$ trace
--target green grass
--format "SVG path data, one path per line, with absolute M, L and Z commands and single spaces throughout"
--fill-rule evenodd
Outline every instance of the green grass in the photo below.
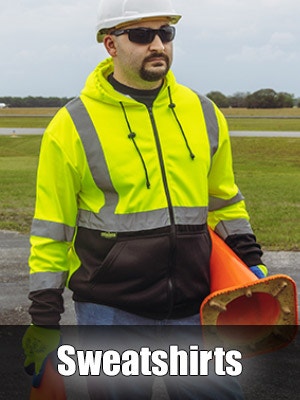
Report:
M 25 157 L 37 159 L 39 152 L 42 136 L 28 135 L 13 137 L 9 136 L 0 136 L 0 160 L 4 160 L 6 161 L 8 157 L 12 157 L 17 161 L 19 157 Z
M 25 233 L 29 232 L 34 209 L 35 189 L 35 185 L 36 173 L 41 136 L 22 136 L 17 138 L 7 137 L 0 137 L 0 208 L 0 229 L 14 230 Z
M 263 118 L 259 119 L 249 118 L 231 118 L 229 117 L 227 118 L 229 129 L 233 131 L 253 130 L 258 131 L 258 130 L 267 131 L 300 131 L 300 119 L 275 119 L 269 118 L 265 119 Z M 45 128 L 49 123 L 52 117 L 0 117 L 0 127 L 7 128 Z
M 292 108 L 287 108 L 265 109 L 262 108 L 258 109 L 236 108 L 222 108 L 222 111 L 226 117 L 230 116 L 239 117 L 275 117 L 286 118 L 293 117 L 300 118 L 300 107 L 294 107 Z
M 234 108 L 221 109 L 227 118 L 229 129 L 233 131 L 241 131 L 245 130 L 254 131 L 300 131 L 300 108 L 265 109 L 256 109 Z
M 300 250 L 300 156 L 300 139 L 294 138 L 246 138 L 232 138 L 232 143 L 235 173 L 237 182 L 246 199 L 247 207 L 251 217 L 251 222 L 260 243 L 266 248 L 274 250 Z
M 234 168 L 238 185 L 246 198 L 247 207 L 251 217 L 251 222 L 259 241 L 264 249 L 279 250 L 300 250 L 300 158 L 300 139 L 294 138 L 243 138 L 233 137 L 232 142 L 234 161 Z M 0 137 L 0 229 L 16 230 L 25 233 L 29 231 L 34 208 L 36 172 L 41 136 L 21 136 L 17 138 Z
M 227 108 L 222 110 L 227 118 L 230 131 L 237 131 L 250 130 L 275 131 L 300 131 L 300 108 L 265 109 Z M 45 128 L 50 121 L 52 116 L 57 112 L 57 108 L 9 108 L 0 110 L 0 127 L 7 128 Z
M 300 119 L 278 119 L 266 118 L 268 119 L 262 118 L 257 119 L 255 118 L 232 118 L 228 117 L 227 120 L 230 131 L 300 131 Z
M 30 117 L 32 116 L 20 117 L 6 116 L 0 118 L 0 127 L 5 128 L 44 128 L 47 126 L 51 119 L 51 117 Z

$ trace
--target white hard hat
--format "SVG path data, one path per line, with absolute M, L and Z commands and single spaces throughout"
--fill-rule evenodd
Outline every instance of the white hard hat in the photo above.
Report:
M 182 16 L 177 14 L 172 7 L 171 0 L 100 0 L 97 17 L 97 23 L 96 27 L 97 33 L 97 41 L 102 42 L 104 37 L 108 30 L 115 27 L 128 22 L 129 23 L 133 21 L 138 21 L 145 18 L 158 17 L 166 17 L 170 19 L 170 23 L 176 24 Z

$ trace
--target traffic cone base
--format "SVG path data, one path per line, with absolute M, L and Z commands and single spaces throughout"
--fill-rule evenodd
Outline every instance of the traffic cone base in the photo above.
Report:
M 251 355 L 271 351 L 284 346 L 291 342 L 296 334 L 298 321 L 297 308 L 297 296 L 296 285 L 292 278 L 286 275 L 275 275 L 259 280 L 217 234 L 210 230 L 212 242 L 212 251 L 210 263 L 211 294 L 206 297 L 200 306 L 200 317 L 202 326 L 211 326 L 213 331 L 222 342 L 241 349 L 247 355 Z
M 293 340 L 297 331 L 297 305 L 294 300 L 295 298 L 295 288 L 294 283 L 288 276 L 282 275 L 274 275 L 274 276 L 260 280 L 241 287 L 232 287 L 227 290 L 221 290 L 213 293 L 206 298 L 202 304 L 200 312 L 202 325 L 214 326 L 208 332 L 205 328 L 206 338 L 206 342 L 220 342 L 230 347 L 241 351 L 244 356 L 251 356 L 276 350 L 285 346 Z
M 297 324 L 297 304 L 295 300 L 295 285 L 293 280 L 289 277 L 285 275 L 276 275 L 248 283 L 246 283 L 242 286 L 233 286 L 229 288 L 216 291 L 207 296 L 203 302 L 200 311 L 202 325 L 272 325 L 276 324 L 281 325 L 292 325 Z

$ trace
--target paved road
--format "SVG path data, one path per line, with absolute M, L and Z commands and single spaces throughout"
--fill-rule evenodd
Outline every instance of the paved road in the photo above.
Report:
M 9 324 L 14 325 L 27 324 L 30 322 L 27 310 L 29 303 L 27 299 L 28 291 L 28 271 L 27 262 L 29 254 L 29 237 L 26 235 L 22 235 L 16 232 L 0 231 L 0 302 L 1 306 L 0 311 L 0 325 Z M 71 299 L 70 291 L 66 290 L 65 296 L 66 308 L 62 323 L 71 325 L 75 323 L 75 319 Z
M 21 339 L 25 328 L 16 325 L 27 325 L 29 321 L 27 310 L 29 304 L 27 299 L 28 289 L 28 276 L 27 261 L 29 253 L 29 236 L 13 232 L 0 231 L 0 336 L 1 340 L 0 375 L 0 400 L 18 399 L 19 400 L 28 399 L 28 392 L 30 385 L 30 379 L 24 374 L 22 366 L 23 358 L 20 348 Z M 240 379 L 245 395 L 246 400 L 296 400 L 300 392 L 300 382 L 299 378 L 300 364 L 300 345 L 299 336 L 295 341 L 285 349 L 279 352 L 273 353 L 253 359 L 245 360 L 243 364 L 243 373 Z M 292 277 L 300 288 L 300 252 L 265 252 L 264 259 L 269 266 L 271 274 L 284 272 Z M 66 381 L 68 400 L 87 400 L 85 384 L 76 375 Z M 65 296 L 66 310 L 62 319 L 62 324 L 71 325 L 75 323 L 75 319 L 70 292 L 66 289 Z M 163 383 L 156 380 L 153 400 L 168 400 Z M 12 337 L 14 341 L 13 349 L 11 344 Z M 9 329 L 3 325 L 12 325 Z
M 43 128 L 0 128 L 0 135 L 12 136 L 25 135 L 41 135 L 44 133 L 45 129 Z
M 7 324 L 27 324 L 29 320 L 27 312 L 28 303 L 27 299 L 28 287 L 28 270 L 27 263 L 29 252 L 29 237 L 26 235 L 22 235 L 16 232 L 0 231 L 0 302 L 1 306 L 0 315 L 0 325 Z M 272 274 L 280 273 L 284 273 L 292 277 L 300 288 L 300 252 L 265 252 L 264 259 Z M 72 304 L 70 291 L 66 290 L 65 294 L 66 310 L 61 323 L 69 325 L 75 324 L 75 319 Z M 300 290 L 299 291 L 299 303 L 300 301 Z

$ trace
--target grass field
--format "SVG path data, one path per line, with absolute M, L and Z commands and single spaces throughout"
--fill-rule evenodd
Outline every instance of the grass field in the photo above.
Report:
M 267 109 L 258 109 L 236 108 L 225 108 L 221 110 L 226 116 L 247 117 L 283 117 L 300 117 L 300 107 L 295 107 L 293 108 Z M 58 108 L 5 108 L 0 110 L 0 116 L 17 116 L 21 115 L 32 116 L 53 116 L 58 110 Z
M 239 109 L 233 108 L 228 108 L 222 110 L 227 119 L 230 131 L 241 131 L 245 130 L 256 131 L 300 131 L 300 108 L 270 109 L 247 109 L 243 108 Z
M 258 109 L 236 108 L 225 108 L 221 110 L 227 118 L 229 129 L 231 131 L 291 131 L 296 132 L 300 131 L 300 108 L 291 108 L 269 109 Z
M 232 145 L 234 161 L 234 168 L 237 182 L 246 199 L 247 207 L 251 217 L 251 223 L 258 238 L 265 248 L 276 250 L 300 250 L 300 156 L 300 138 L 252 138 L 248 137 L 242 138 L 232 138 Z
M 0 127 L 7 128 L 45 128 L 48 124 L 58 109 L 56 108 L 8 108 L 4 109 L 0 109 Z
M 35 195 L 35 180 L 41 136 L 23 136 L 16 138 L 5 136 L 0 137 L 0 189 L 0 229 L 16 230 L 20 232 L 28 232 L 32 219 Z
M 0 118 L 0 127 L 5 128 L 44 128 L 47 126 L 51 119 L 51 117 L 33 117 L 27 116 L 29 117 L 4 117 Z
M 239 117 L 281 117 L 285 118 L 292 117 L 296 117 L 300 118 L 300 107 L 295 107 L 294 108 L 290 108 L 268 109 L 258 109 L 236 108 L 226 108 L 222 109 L 223 114 L 228 117 L 232 116 Z
M 228 126 L 230 131 L 291 131 L 296 132 L 300 131 L 300 119 L 279 119 L 263 118 L 259 119 L 245 118 L 234 118 L 234 119 L 227 117 Z
M 222 110 L 227 118 L 230 131 L 256 130 L 269 131 L 300 131 L 300 108 L 270 109 L 244 109 L 228 108 Z M 57 108 L 11 108 L 0 110 L 0 127 L 7 128 L 45 128 L 57 110 Z
M 235 170 L 237 182 L 247 201 L 248 210 L 251 216 L 251 222 L 259 241 L 265 249 L 276 250 L 300 250 L 300 139 L 294 138 L 239 138 L 233 137 L 232 144 Z M 0 140 L 0 229 L 15 230 L 28 233 L 33 214 L 35 193 L 35 179 L 41 136 L 22 136 L 15 138 L 2 136 Z

